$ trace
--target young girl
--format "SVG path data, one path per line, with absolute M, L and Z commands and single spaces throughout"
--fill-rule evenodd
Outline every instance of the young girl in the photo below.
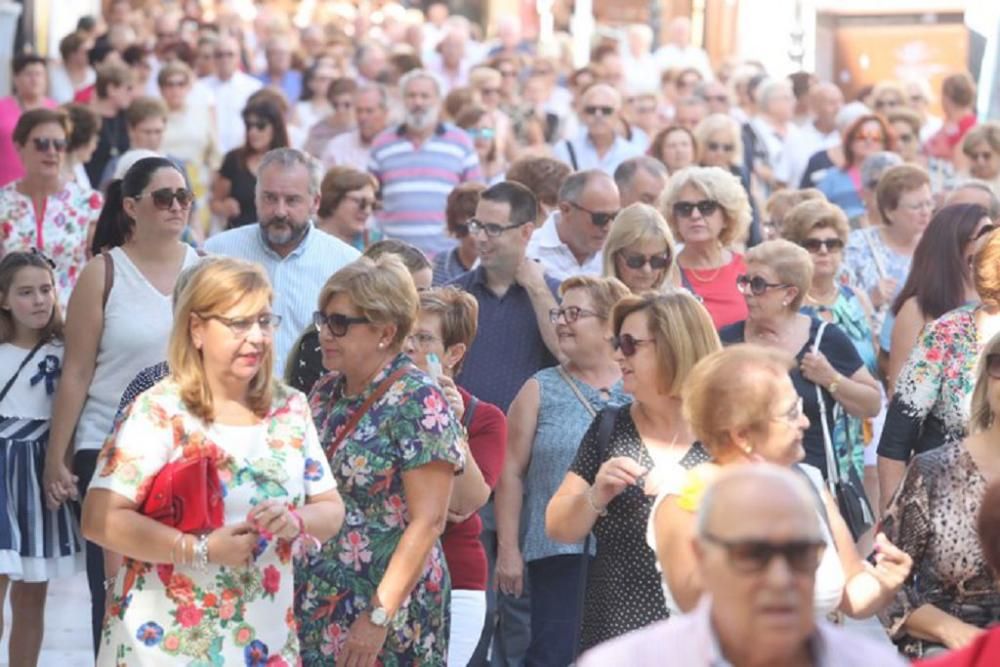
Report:
M 13 615 L 9 661 L 11 665 L 36 665 L 43 636 L 44 607 L 49 579 L 73 574 L 83 568 L 83 554 L 77 524 L 67 503 L 54 512 L 47 509 L 41 487 L 52 402 L 62 363 L 62 319 L 56 296 L 52 262 L 39 252 L 13 252 L 0 259 L 0 435 L 0 633 L 3 627 L 2 606 L 10 582 Z

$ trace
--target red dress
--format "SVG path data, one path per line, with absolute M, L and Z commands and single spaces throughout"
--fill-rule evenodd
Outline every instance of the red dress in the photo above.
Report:
M 977 637 L 973 643 L 966 647 L 949 653 L 940 657 L 920 661 L 914 664 L 918 667 L 995 667 L 1000 665 L 1000 628 L 995 628 Z
M 743 256 L 734 252 L 730 263 L 718 269 L 701 270 L 681 268 L 683 286 L 698 296 L 709 313 L 717 330 L 731 324 L 745 320 L 749 313 L 743 296 L 737 289 L 737 276 L 747 273 Z

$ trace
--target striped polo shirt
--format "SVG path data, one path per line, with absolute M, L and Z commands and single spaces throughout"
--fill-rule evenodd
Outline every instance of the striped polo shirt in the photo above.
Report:
M 371 158 L 369 169 L 381 184 L 382 209 L 378 214 L 378 222 L 386 236 L 411 243 L 431 256 L 451 249 L 456 243 L 446 235 L 445 210 L 448 195 L 455 186 L 464 182 L 481 180 L 479 161 L 472 142 L 464 131 L 451 124 L 439 123 L 434 133 L 422 145 L 417 146 L 407 137 L 405 124 L 385 131 L 374 139 L 370 150 Z

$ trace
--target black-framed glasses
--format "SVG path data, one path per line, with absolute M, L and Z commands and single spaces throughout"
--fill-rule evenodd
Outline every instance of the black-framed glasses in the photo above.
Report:
M 784 283 L 770 283 L 760 276 L 753 276 L 741 275 L 737 277 L 737 286 L 740 292 L 744 294 L 750 293 L 755 296 L 761 296 L 770 289 L 783 288 L 791 287 Z
M 502 225 L 495 223 L 491 223 L 483 222 L 475 218 L 471 218 L 467 224 L 467 229 L 469 233 L 476 234 L 482 231 L 487 237 L 496 238 L 508 231 L 519 228 L 533 221 L 525 221 L 508 225 Z
M 218 321 L 227 327 L 235 335 L 239 337 L 243 337 L 248 335 L 256 323 L 262 334 L 269 337 L 280 324 L 282 320 L 282 316 L 271 313 L 263 313 L 256 316 L 239 318 L 228 318 L 223 316 L 211 314 L 205 315 L 199 315 L 204 319 Z
M 649 343 L 655 343 L 655 339 L 642 339 L 636 338 L 630 334 L 613 335 L 610 341 L 612 348 L 616 351 L 620 350 L 624 357 L 631 357 L 635 355 L 641 345 Z
M 575 306 L 570 306 L 566 307 L 560 307 L 549 309 L 549 319 L 551 323 L 556 324 L 560 318 L 564 319 L 566 323 L 574 323 L 582 317 L 595 317 L 599 316 L 596 312 Z
M 352 317 L 338 313 L 334 313 L 327 315 L 317 310 L 313 315 L 313 323 L 318 333 L 322 333 L 325 326 L 330 335 L 337 338 L 346 336 L 351 325 L 358 324 L 366 324 L 371 322 L 367 318 L 361 317 Z
M 569 202 L 571 206 L 590 215 L 591 224 L 597 227 L 602 228 L 611 223 L 620 211 L 607 212 L 593 211 L 575 202 Z
M 673 208 L 673 213 L 676 218 L 690 218 L 696 208 L 703 218 L 711 215 L 719 210 L 720 206 L 719 202 L 714 200 L 706 199 L 695 202 L 679 201 L 674 203 Z
M 615 113 L 615 109 L 613 106 L 595 105 L 589 105 L 584 107 L 584 113 L 589 116 L 594 116 L 601 115 L 607 117 L 611 116 Z
M 807 238 L 800 243 L 801 246 L 811 253 L 817 253 L 822 249 L 827 252 L 836 252 L 841 251 L 844 247 L 844 241 L 838 238 L 819 239 L 813 238 Z
M 700 537 L 705 541 L 720 546 L 726 550 L 730 564 L 736 570 L 744 574 L 756 574 L 764 571 L 775 556 L 781 556 L 795 574 L 806 575 L 815 573 L 826 547 L 822 540 L 796 540 L 778 543 L 774 543 L 762 540 L 730 540 L 705 531 Z
M 985 368 L 990 378 L 1000 380 L 1000 353 L 991 353 L 986 356 L 985 363 Z
M 65 151 L 67 147 L 67 141 L 64 139 L 57 139 L 41 137 L 37 137 L 32 140 L 34 148 L 39 152 L 46 153 L 53 149 L 56 153 L 61 153 Z
M 185 188 L 180 188 L 173 190 L 166 188 L 162 188 L 150 192 L 146 194 L 141 194 L 133 198 L 137 201 L 148 196 L 156 209 L 165 211 L 171 209 L 175 200 L 182 209 L 190 208 L 194 200 L 194 196 L 193 192 Z
M 627 267 L 634 270 L 640 270 L 648 264 L 651 270 L 661 270 L 669 267 L 671 262 L 671 254 L 667 252 L 651 255 L 644 255 L 640 253 L 627 253 L 621 252 L 620 256 Z

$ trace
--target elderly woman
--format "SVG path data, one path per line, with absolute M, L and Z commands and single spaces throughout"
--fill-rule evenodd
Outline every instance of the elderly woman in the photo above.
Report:
M 717 167 L 691 167 L 673 175 L 661 197 L 659 208 L 669 224 L 675 238 L 684 243 L 683 249 L 678 253 L 677 260 L 683 286 L 699 297 L 718 328 L 745 319 L 747 310 L 736 284 L 737 277 L 745 272 L 743 256 L 730 247 L 742 243 L 752 216 L 748 198 L 737 177 Z
M 279 658 L 292 664 L 300 657 L 294 627 L 274 622 L 293 613 L 292 551 L 333 538 L 343 521 L 343 508 L 303 396 L 272 380 L 272 336 L 281 319 L 269 312 L 273 294 L 262 269 L 237 260 L 221 260 L 196 273 L 182 294 L 169 343 L 170 376 L 137 399 L 105 444 L 82 512 L 85 537 L 127 558 L 108 583 L 110 603 L 98 660 L 99 665 L 146 664 L 182 659 L 197 660 L 209 653 L 218 662 Z M 216 496 L 186 505 L 184 517 L 155 515 L 156 489 L 165 479 L 182 480 L 199 462 L 226 484 L 208 488 Z M 232 632 L 232 618 L 241 619 L 240 631 Z M 214 497 L 223 505 L 215 513 Z
M 741 132 L 739 125 L 731 116 L 724 114 L 711 114 L 698 123 L 694 131 L 695 143 L 697 150 L 697 164 L 706 167 L 718 167 L 736 174 L 742 173 L 743 149 Z
M 653 206 L 637 203 L 623 209 L 612 222 L 602 253 L 603 273 L 605 277 L 619 279 L 634 295 L 647 290 L 662 290 L 665 284 L 672 286 L 676 278 L 673 260 L 675 253 L 673 234 L 662 216 Z
M 804 435 L 805 463 L 819 469 L 826 476 L 827 464 L 817 387 L 821 388 L 827 412 L 826 421 L 832 426 L 837 424 L 835 406 L 839 405 L 848 415 L 860 418 L 873 418 L 881 408 L 881 392 L 850 339 L 837 325 L 829 325 L 818 342 L 817 337 L 823 320 L 799 311 L 812 284 L 813 262 L 806 250 L 783 239 L 763 243 L 748 252 L 746 273 L 738 278 L 739 288 L 745 299 L 748 311 L 747 319 L 723 329 L 719 334 L 725 344 L 749 342 L 780 350 L 794 357 L 797 363 L 789 372 L 793 384 L 803 403 L 803 410 L 810 424 Z
M 922 152 L 920 139 L 922 123 L 921 117 L 915 110 L 905 107 L 900 107 L 888 113 L 886 117 L 895 139 L 895 150 L 906 163 L 924 168 L 929 174 L 932 192 L 937 195 L 949 192 L 955 187 L 956 173 L 954 166 L 950 161 L 928 156 Z
M 697 145 L 694 134 L 686 128 L 674 125 L 663 129 L 656 133 L 651 142 L 647 153 L 661 162 L 666 166 L 668 173 L 673 174 L 696 163 Z
M 450 251 L 438 254 L 433 261 L 433 285 L 438 286 L 446 284 L 472 269 L 478 262 L 478 252 L 474 237 L 469 233 L 468 221 L 474 217 L 480 194 L 485 188 L 484 184 L 471 182 L 457 185 L 448 195 L 445 212 L 446 227 L 449 234 L 458 241 L 458 245 Z
M 486 108 L 473 103 L 461 109 L 455 119 L 456 125 L 464 130 L 475 147 L 482 173 L 483 180 L 488 186 L 504 180 L 507 167 L 507 162 L 498 145 L 497 136 L 496 119 Z
M 325 368 L 331 372 L 316 385 L 309 397 L 314 419 L 346 506 L 348 529 L 336 540 L 327 541 L 320 552 L 297 567 L 298 594 L 296 613 L 304 663 L 373 664 L 377 659 L 382 665 L 443 664 L 447 651 L 448 607 L 450 582 L 439 539 L 445 527 L 455 474 L 463 465 L 461 428 L 439 387 L 400 351 L 418 316 L 418 293 L 402 260 L 390 254 L 373 261 L 364 256 L 333 275 L 322 289 L 315 317 Z
M 497 582 L 499 590 L 509 595 L 521 596 L 527 575 L 530 591 L 532 641 L 525 656 L 529 665 L 569 665 L 576 654 L 573 642 L 577 627 L 582 544 L 561 544 L 549 538 L 545 530 L 545 509 L 573 461 L 578 446 L 595 416 L 608 406 L 626 403 L 619 366 L 615 362 L 605 332 L 614 304 L 629 293 L 617 279 L 579 276 L 568 279 L 561 284 L 562 305 L 553 311 L 560 350 L 566 361 L 561 367 L 543 369 L 526 382 L 509 408 L 510 427 L 505 464 L 494 499 L 498 537 Z
M 977 125 L 968 131 L 961 144 L 962 151 L 969 163 L 969 175 L 987 183 L 993 188 L 994 192 L 1000 193 L 1000 123 L 993 121 Z
M 815 187 L 821 191 L 830 202 L 840 207 L 845 213 L 853 226 L 857 227 L 865 212 L 864 203 L 862 199 L 863 182 L 860 172 L 860 168 L 865 159 L 874 152 L 892 150 L 893 144 L 890 128 L 882 117 L 875 115 L 861 115 L 844 131 L 842 143 L 843 164 L 829 168 L 823 177 L 818 180 Z
M 902 483 L 882 521 L 885 533 L 912 557 L 915 571 L 892 605 L 880 616 L 903 655 L 913 658 L 937 654 L 966 646 L 1000 615 L 1000 597 L 995 578 L 984 557 L 977 538 L 976 522 L 987 483 L 996 479 L 995 471 L 1000 467 L 1000 451 L 997 447 L 1000 423 L 995 417 L 1000 410 L 1000 336 L 994 336 L 983 346 L 981 359 L 975 365 L 976 382 L 971 401 L 970 434 L 963 439 L 917 455 L 910 463 Z
M 745 344 L 732 346 L 701 361 L 691 373 L 683 391 L 683 410 L 696 437 L 712 455 L 712 462 L 697 467 L 662 490 L 650 524 L 650 542 L 664 574 L 664 593 L 671 612 L 691 611 L 701 596 L 703 584 L 696 576 L 692 539 L 696 532 L 695 517 L 704 488 L 726 468 L 762 461 L 793 468 L 806 477 L 816 497 L 816 510 L 827 547 L 817 569 L 814 590 L 814 613 L 820 619 L 837 610 L 855 618 L 865 618 L 888 605 L 908 574 L 912 564 L 908 556 L 880 535 L 877 539 L 876 567 L 866 567 L 835 501 L 826 487 L 818 470 L 797 464 L 804 457 L 803 437 L 809 423 L 802 411 L 802 402 L 788 375 L 795 362 L 791 355 L 777 349 Z
M 36 248 L 51 257 L 55 263 L 56 287 L 64 309 L 86 261 L 86 242 L 88 231 L 100 214 L 102 199 L 100 194 L 66 177 L 63 168 L 69 125 L 68 117 L 62 110 L 36 109 L 22 114 L 13 132 L 13 140 L 24 169 L 24 178 L 0 187 L 0 253 Z
M 563 544 L 578 544 L 593 530 L 597 543 L 596 557 L 588 569 L 580 635 L 581 650 L 667 617 L 652 553 L 643 547 L 650 509 L 660 481 L 709 459 L 695 439 L 680 412 L 680 390 L 691 368 L 703 357 L 719 348 L 718 336 L 705 309 L 689 294 L 678 291 L 660 295 L 628 296 L 617 303 L 612 314 L 612 344 L 622 375 L 623 389 L 633 397 L 633 403 L 620 409 L 606 410 L 593 420 L 582 440 L 567 474 L 546 507 L 545 526 L 548 537 Z
M 378 205 L 376 194 L 378 183 L 370 173 L 359 171 L 349 166 L 336 166 L 327 171 L 322 181 L 320 191 L 320 201 L 318 209 L 316 227 L 344 241 L 363 252 L 370 244 L 380 239 L 381 235 L 369 223 Z
M 479 536 L 483 525 L 477 510 L 485 504 L 501 473 L 507 438 L 507 419 L 498 407 L 480 400 L 456 385 L 453 379 L 461 368 L 462 360 L 477 333 L 478 303 L 473 296 L 453 286 L 421 292 L 418 318 L 404 350 L 413 362 L 437 381 L 457 418 L 466 430 L 467 438 L 462 442 L 466 468 L 455 479 L 448 515 L 448 524 L 442 537 L 442 546 L 452 581 L 448 659 L 448 665 L 466 667 L 479 641 L 486 617 L 487 554 Z
M 814 188 L 804 188 L 800 189 L 783 189 L 772 194 L 764 204 L 765 220 L 762 224 L 763 240 L 774 240 L 783 236 L 784 219 L 792 208 L 806 201 L 817 200 L 827 201 L 825 196 Z
M 991 232 L 975 256 L 972 280 L 981 302 L 968 304 L 947 313 L 925 326 L 896 382 L 878 449 L 881 497 L 887 503 L 904 475 L 906 463 L 912 455 L 937 448 L 944 443 L 960 439 L 966 434 L 976 363 L 988 339 L 1000 329 L 1000 230 Z

